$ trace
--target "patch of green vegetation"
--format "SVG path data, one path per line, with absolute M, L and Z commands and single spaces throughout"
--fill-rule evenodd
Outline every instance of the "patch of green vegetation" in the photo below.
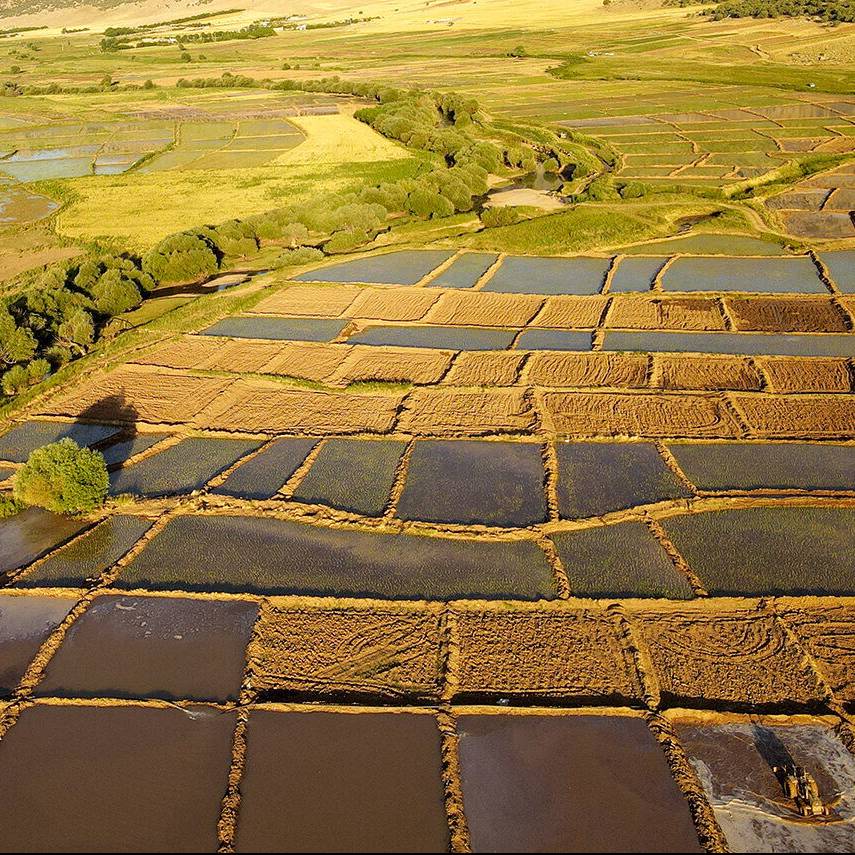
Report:
M 802 17 L 834 24 L 845 22 L 855 22 L 855 4 L 850 0 L 725 0 L 709 10 L 704 10 L 703 14 L 716 21 L 728 18 L 753 18 L 772 19 L 780 17 Z
M 19 512 L 20 508 L 14 498 L 0 494 L 0 519 L 2 519 L 13 516 Z
M 581 81 L 674 81 L 731 86 L 759 87 L 797 91 L 816 91 L 844 94 L 851 93 L 850 73 L 844 68 L 818 68 L 814 66 L 803 67 L 778 63 L 715 63 L 684 57 L 676 58 L 666 57 L 658 58 L 656 63 L 628 63 L 625 57 L 597 56 L 584 63 L 563 62 L 546 70 L 557 79 Z
M 564 255 L 589 250 L 601 250 L 672 234 L 676 223 L 681 217 L 707 214 L 716 209 L 715 204 L 701 199 L 681 198 L 671 199 L 667 197 L 661 201 L 636 204 L 626 203 L 577 205 L 566 211 L 525 221 L 517 224 L 485 230 L 461 241 L 470 248 L 485 250 L 501 250 L 513 253 L 547 255 Z
M 14 484 L 14 500 L 21 505 L 41 507 L 56 513 L 67 514 L 88 513 L 103 505 L 109 489 L 109 479 L 103 454 L 86 448 L 80 448 L 74 440 L 66 438 L 34 450 L 16 476 Z

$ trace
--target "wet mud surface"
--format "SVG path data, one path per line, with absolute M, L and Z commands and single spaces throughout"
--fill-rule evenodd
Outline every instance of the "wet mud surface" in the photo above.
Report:
M 773 726 L 758 722 L 711 725 L 679 724 L 677 731 L 710 801 L 733 852 L 849 852 L 855 830 L 855 760 L 829 728 L 816 725 Z M 801 765 L 815 778 L 822 800 L 832 810 L 828 818 L 806 819 L 800 816 L 793 801 L 786 796 L 773 767 Z
M 447 851 L 449 834 L 443 801 L 439 731 L 433 716 L 402 713 L 339 714 L 322 712 L 292 713 L 257 710 L 249 715 L 246 768 L 241 785 L 241 810 L 237 828 L 236 847 L 239 852 L 321 851 L 430 852 Z
M 15 785 L 0 802 L 0 824 L 3 828 L 2 849 L 11 852 L 86 852 L 217 851 L 217 822 L 227 781 L 234 717 L 233 713 L 199 707 L 162 709 L 126 707 L 38 705 L 24 711 L 14 728 L 0 744 L 0 765 L 17 771 Z
M 574 717 L 466 715 L 459 717 L 461 769 L 464 799 L 474 852 L 506 851 L 579 852 L 604 851 L 700 851 L 686 805 L 670 776 L 664 757 L 640 718 L 584 715 Z
M 69 630 L 60 649 L 50 662 L 37 691 L 38 695 L 64 697 L 158 698 L 220 701 L 237 700 L 243 676 L 246 648 L 257 613 L 257 604 L 244 602 L 222 602 L 177 598 L 117 596 L 100 596 Z

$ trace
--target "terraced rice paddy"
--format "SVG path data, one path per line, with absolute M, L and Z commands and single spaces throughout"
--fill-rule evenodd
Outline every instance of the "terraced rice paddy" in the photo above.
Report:
M 855 185 L 855 174 L 851 163 L 827 171 L 805 180 L 786 192 L 772 196 L 766 202 L 767 206 L 777 213 L 789 233 L 801 238 L 814 239 L 845 239 L 855 236 L 855 195 L 852 190 Z
M 183 296 L 158 298 L 112 324 L 90 353 L 2 409 L 0 429 L 0 768 L 10 782 L 0 803 L 0 851 L 851 851 L 855 822 L 855 356 L 853 28 L 796 18 L 715 20 L 693 8 L 560 0 L 368 4 L 355 22 L 322 28 L 342 3 L 306 4 L 308 32 L 292 23 L 261 39 L 198 43 L 195 36 L 252 24 L 258 7 L 160 26 L 115 51 L 100 48 L 105 25 L 136 26 L 158 4 L 110 1 L 94 14 L 74 7 L 61 37 L 48 30 L 0 37 L 4 92 L 0 112 L 0 278 L 10 293 L 41 278 L 39 266 L 106 249 L 144 254 L 167 234 L 275 211 L 308 227 L 307 243 L 332 253 L 324 215 L 380 184 L 411 188 L 444 160 L 406 137 L 409 118 L 373 129 L 353 115 L 374 100 L 290 89 L 307 81 L 378 84 L 477 98 L 473 123 L 444 111 L 432 149 L 470 132 L 561 157 L 562 175 L 492 169 L 489 198 L 454 216 L 420 219 L 395 210 L 363 249 L 302 266 L 265 227 L 258 253 L 223 260 L 222 277 Z M 105 455 L 111 491 L 103 507 L 77 519 L 15 508 L 14 483 L 32 450 L 67 435 Z M 481 203 L 532 201 L 528 186 L 557 194 L 510 226 L 491 226 Z M 803 816 L 785 786 L 795 765 L 815 778 L 824 816 Z
M 157 121 L 133 122 L 93 122 L 71 125 L 56 124 L 0 131 L 0 151 L 8 153 L 0 159 L 0 173 L 23 183 L 47 179 L 72 178 L 88 175 L 110 175 L 123 173 L 142 159 L 172 144 L 175 138 L 175 126 L 173 122 Z
M 760 176 L 775 169 L 800 152 L 852 152 L 853 125 L 850 104 L 844 101 L 827 104 L 801 102 L 727 110 L 613 117 L 565 119 L 560 124 L 604 139 L 622 155 L 621 176 L 651 183 L 663 182 L 699 185 L 724 185 Z
M 33 448 L 67 434 L 106 453 L 114 498 L 91 520 L 63 520 L 35 510 L 0 520 L 0 729 L 0 764 L 14 763 L 20 784 L 0 810 L 7 845 L 60 846 L 55 829 L 34 823 L 36 794 L 50 793 L 66 846 L 97 848 L 114 839 L 204 849 L 331 848 L 479 851 L 591 848 L 607 823 L 614 842 L 627 849 L 759 848 L 758 837 L 784 848 L 839 848 L 851 833 L 851 716 L 855 708 L 855 596 L 851 536 L 855 515 L 852 315 L 846 254 L 723 257 L 690 253 L 533 260 L 444 251 L 381 254 L 313 270 L 259 293 L 242 311 L 135 350 L 129 361 L 55 391 L 0 437 L 0 467 L 12 477 Z M 802 822 L 770 771 L 775 737 L 816 776 L 832 817 Z M 126 795 L 119 783 L 131 768 L 144 796 Z M 738 797 L 746 812 L 725 808 Z

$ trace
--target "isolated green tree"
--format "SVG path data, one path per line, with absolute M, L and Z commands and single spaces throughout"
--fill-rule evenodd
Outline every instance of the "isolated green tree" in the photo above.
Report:
M 15 500 L 24 505 L 41 507 L 56 513 L 70 514 L 91 512 L 104 504 L 108 491 L 109 480 L 104 457 L 98 452 L 79 447 L 72 439 L 66 438 L 35 450 L 15 477 L 13 489 Z

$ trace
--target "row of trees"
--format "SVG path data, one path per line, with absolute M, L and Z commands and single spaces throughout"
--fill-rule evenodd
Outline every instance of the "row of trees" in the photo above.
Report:
M 207 31 L 184 33 L 176 39 L 181 46 L 191 43 L 200 44 L 240 40 L 254 40 L 273 36 L 277 33 L 274 28 L 256 23 L 235 31 Z M 171 43 L 169 39 L 165 38 L 150 42 L 136 41 L 132 38 L 127 36 L 105 35 L 100 44 L 101 51 L 106 53 L 146 46 L 150 44 L 167 44 Z
M 844 22 L 855 22 L 855 0 L 726 0 L 717 4 L 713 9 L 706 10 L 702 13 L 717 21 L 726 18 L 758 18 L 803 17 L 834 24 Z

